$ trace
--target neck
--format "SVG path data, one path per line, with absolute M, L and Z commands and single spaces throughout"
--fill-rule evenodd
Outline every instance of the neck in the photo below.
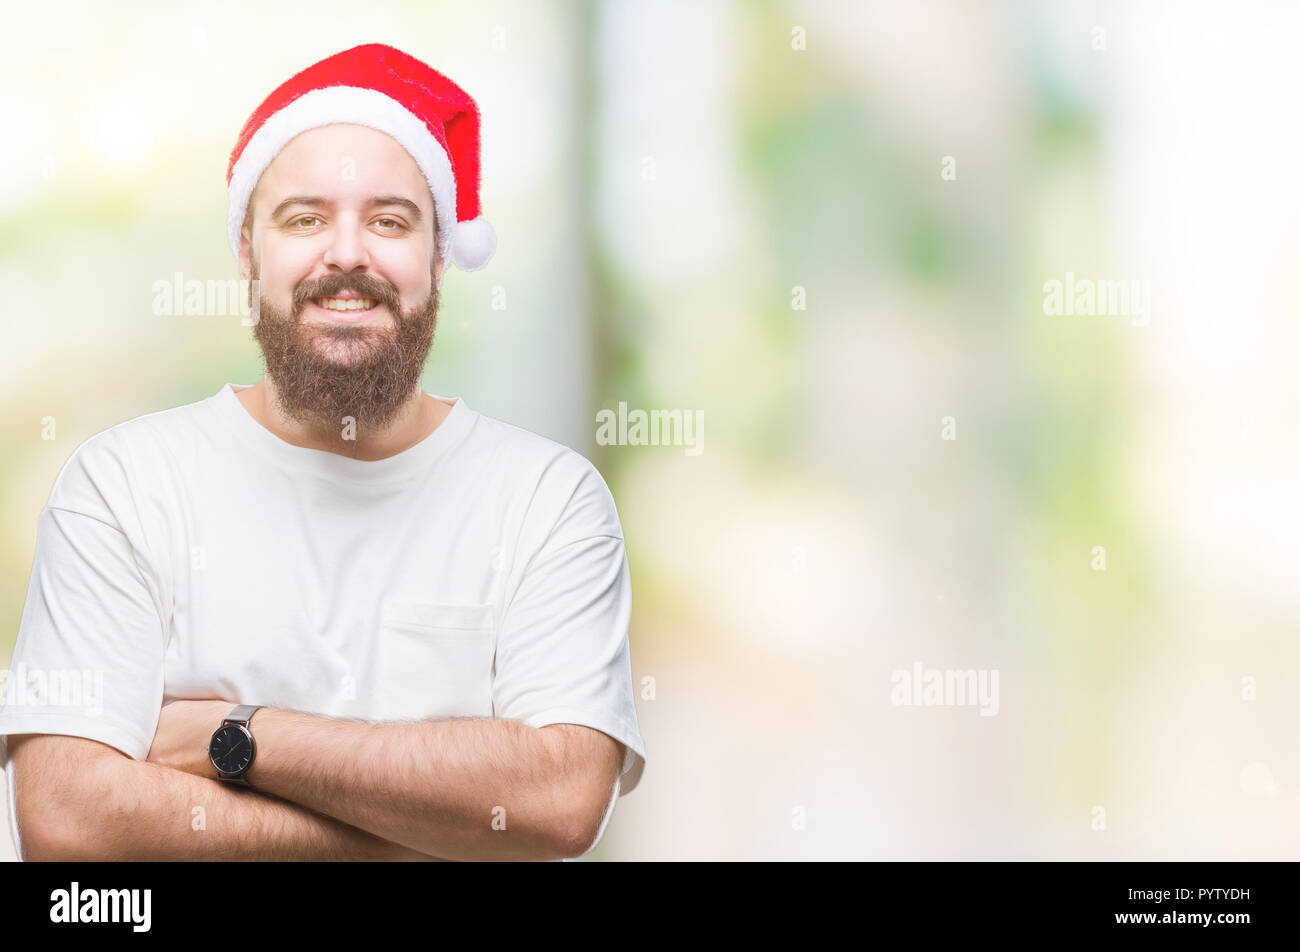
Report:
M 235 393 L 251 416 L 263 426 L 284 441 L 297 446 L 329 452 L 359 460 L 373 461 L 391 457 L 415 445 L 434 431 L 451 410 L 451 406 L 423 392 L 418 384 L 390 424 L 383 429 L 365 432 L 315 427 L 289 418 L 279 410 L 273 381 L 265 376 L 256 385 L 237 389 Z

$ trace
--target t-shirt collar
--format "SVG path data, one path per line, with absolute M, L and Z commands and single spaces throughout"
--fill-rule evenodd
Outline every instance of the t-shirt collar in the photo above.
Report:
M 451 406 L 450 411 L 433 431 L 414 445 L 392 456 L 378 460 L 360 460 L 327 451 L 300 446 L 287 442 L 257 421 L 239 399 L 235 388 L 244 389 L 246 385 L 226 384 L 210 400 L 218 416 L 251 448 L 274 465 L 298 472 L 360 484 L 387 484 L 411 480 L 426 472 L 462 439 L 472 426 L 477 415 L 460 397 L 431 396 Z

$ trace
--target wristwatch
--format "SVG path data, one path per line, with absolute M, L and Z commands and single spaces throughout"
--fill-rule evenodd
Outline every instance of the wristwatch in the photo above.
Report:
M 254 761 L 256 748 L 249 724 L 254 713 L 262 705 L 239 705 L 223 720 L 222 724 L 211 736 L 208 747 L 210 761 L 218 772 L 219 779 L 249 787 L 245 774 Z

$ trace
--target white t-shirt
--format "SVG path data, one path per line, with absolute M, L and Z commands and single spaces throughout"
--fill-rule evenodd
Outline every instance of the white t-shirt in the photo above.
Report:
M 637 786 L 646 760 L 634 702 L 627 637 L 632 594 L 621 526 L 612 496 L 595 466 L 572 449 L 470 409 L 462 399 L 437 397 L 452 409 L 430 436 L 392 458 L 363 461 L 287 443 L 254 420 L 229 384 L 206 400 L 132 419 L 85 440 L 64 465 L 39 520 L 34 565 L 13 659 L 0 703 L 0 767 L 7 766 L 6 734 L 70 734 L 101 741 L 138 760 L 147 757 L 163 702 L 175 698 L 216 698 L 325 715 L 387 721 L 452 716 L 511 718 L 532 726 L 571 722 L 599 729 L 624 745 L 623 770 L 600 832 L 602 836 L 617 797 Z M 11 829 L 20 856 L 11 777 L 9 791 Z

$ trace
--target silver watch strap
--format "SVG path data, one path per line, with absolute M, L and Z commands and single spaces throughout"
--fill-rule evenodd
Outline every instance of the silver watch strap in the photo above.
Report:
M 237 723 L 247 727 L 254 712 L 259 709 L 261 705 L 249 705 L 245 704 L 236 706 L 231 713 L 223 720 L 222 724 L 231 723 Z

